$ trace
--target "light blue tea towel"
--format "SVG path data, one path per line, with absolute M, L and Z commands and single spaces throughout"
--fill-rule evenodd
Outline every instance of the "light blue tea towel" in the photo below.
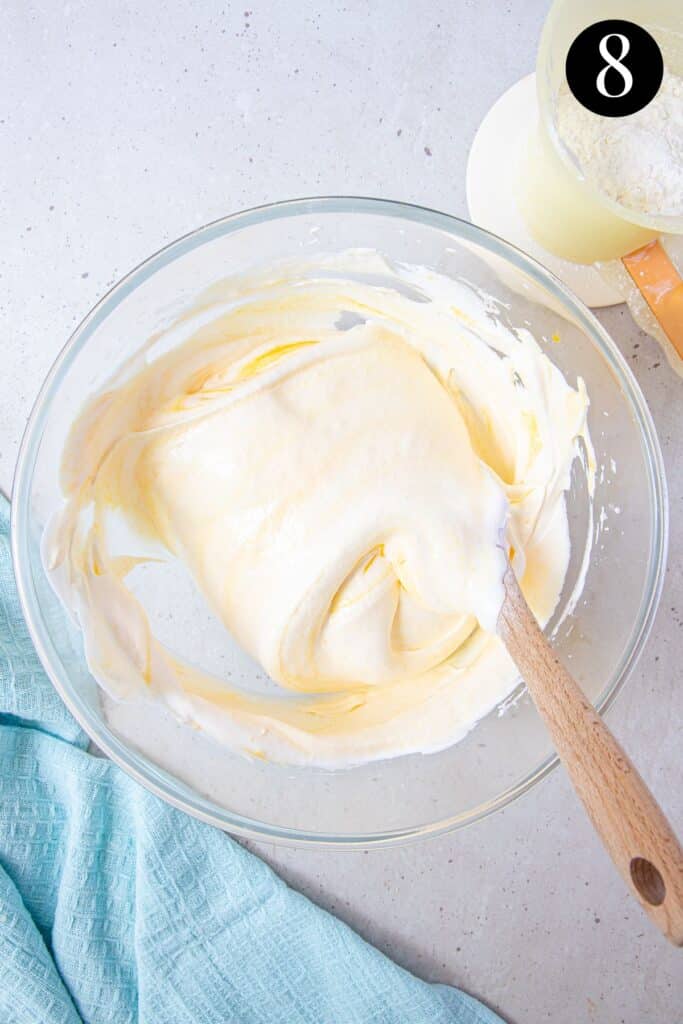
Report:
M 15 590 L 8 545 L 8 507 L 0 496 L 0 1023 L 5 1024 L 128 1024 L 390 1024 L 500 1024 L 499 1018 L 468 996 L 450 987 L 425 984 L 391 962 L 339 921 L 287 887 L 265 864 L 224 834 L 173 809 L 138 786 L 110 762 L 87 754 L 86 738 L 62 704 L 42 670 L 25 627 Z

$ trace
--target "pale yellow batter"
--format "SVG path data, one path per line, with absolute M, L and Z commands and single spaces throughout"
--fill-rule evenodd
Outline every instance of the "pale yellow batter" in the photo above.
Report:
M 124 699 L 161 698 L 180 716 L 222 741 L 271 760 L 338 766 L 409 752 L 439 749 L 455 741 L 511 690 L 517 675 L 495 634 L 506 557 L 510 554 L 528 600 L 541 622 L 551 617 L 570 559 L 564 495 L 579 437 L 586 437 L 587 397 L 581 380 L 574 391 L 529 334 L 505 329 L 474 290 L 418 267 L 391 268 L 374 252 L 353 251 L 332 257 L 280 265 L 226 280 L 213 287 L 172 328 L 152 340 L 80 414 L 66 446 L 61 475 L 66 501 L 48 531 L 44 554 L 56 586 L 82 626 L 90 670 L 109 692 Z M 126 576 L 143 557 L 181 558 L 225 627 L 283 688 L 281 698 L 241 692 L 179 660 L 151 634 L 145 611 L 126 586 Z M 112 554 L 112 524 L 124 518 L 147 554 Z

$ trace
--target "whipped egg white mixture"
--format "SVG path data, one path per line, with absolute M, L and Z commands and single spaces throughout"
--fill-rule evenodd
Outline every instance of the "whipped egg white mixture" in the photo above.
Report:
M 87 404 L 70 430 L 60 473 L 65 500 L 47 529 L 42 550 L 53 583 L 82 628 L 88 665 L 96 679 L 114 698 L 162 700 L 178 717 L 230 746 L 272 761 L 338 767 L 451 745 L 512 690 L 518 674 L 496 634 L 506 560 L 510 557 L 529 604 L 542 624 L 550 618 L 560 595 L 570 555 L 565 496 L 581 437 L 591 473 L 592 459 L 586 424 L 588 400 L 582 380 L 573 389 L 528 332 L 509 330 L 474 289 L 421 267 L 391 265 L 371 250 L 353 251 L 250 271 L 215 284 L 168 329 L 150 340 Z M 126 582 L 139 563 L 160 557 L 183 560 L 203 596 L 232 636 L 280 686 L 276 696 L 242 690 L 182 660 L 154 636 L 145 610 Z M 111 539 L 121 520 L 136 540 L 128 554 Z

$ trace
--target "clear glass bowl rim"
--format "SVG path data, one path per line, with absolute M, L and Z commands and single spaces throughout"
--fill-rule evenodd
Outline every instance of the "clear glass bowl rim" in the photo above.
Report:
M 609 707 L 638 659 L 651 629 L 663 585 L 668 545 L 668 511 L 667 488 L 662 455 L 653 420 L 642 393 L 622 354 L 597 319 L 555 276 L 532 258 L 500 238 L 457 217 L 425 207 L 392 200 L 349 196 L 331 196 L 293 199 L 255 207 L 210 222 L 173 241 L 143 261 L 113 286 L 81 321 L 57 357 L 38 394 L 21 443 L 13 483 L 11 510 L 11 547 L 18 594 L 28 628 L 43 667 L 64 703 L 91 740 L 133 779 L 170 804 L 211 825 L 246 838 L 289 845 L 354 849 L 395 845 L 423 837 L 439 835 L 478 821 L 512 802 L 548 775 L 560 762 L 553 753 L 517 783 L 478 806 L 436 822 L 376 833 L 316 833 L 262 822 L 226 810 L 198 794 L 179 794 L 177 780 L 131 749 L 115 735 L 59 673 L 60 660 L 43 621 L 32 577 L 28 547 L 31 482 L 48 409 L 69 367 L 101 323 L 135 289 L 158 270 L 205 243 L 251 225 L 302 215 L 338 213 L 379 215 L 414 222 L 448 232 L 458 241 L 470 242 L 507 261 L 549 291 L 566 308 L 596 346 L 616 376 L 639 428 L 646 467 L 653 525 L 648 577 L 629 643 L 595 707 L 601 714 Z

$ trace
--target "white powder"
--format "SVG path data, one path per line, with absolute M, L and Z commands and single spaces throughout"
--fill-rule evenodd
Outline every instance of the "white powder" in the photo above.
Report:
M 653 214 L 674 216 L 683 215 L 683 79 L 666 71 L 658 94 L 644 109 L 630 116 L 607 118 L 593 114 L 576 100 L 565 84 L 558 95 L 558 128 L 563 141 L 573 153 L 586 177 L 611 198 L 632 209 Z

